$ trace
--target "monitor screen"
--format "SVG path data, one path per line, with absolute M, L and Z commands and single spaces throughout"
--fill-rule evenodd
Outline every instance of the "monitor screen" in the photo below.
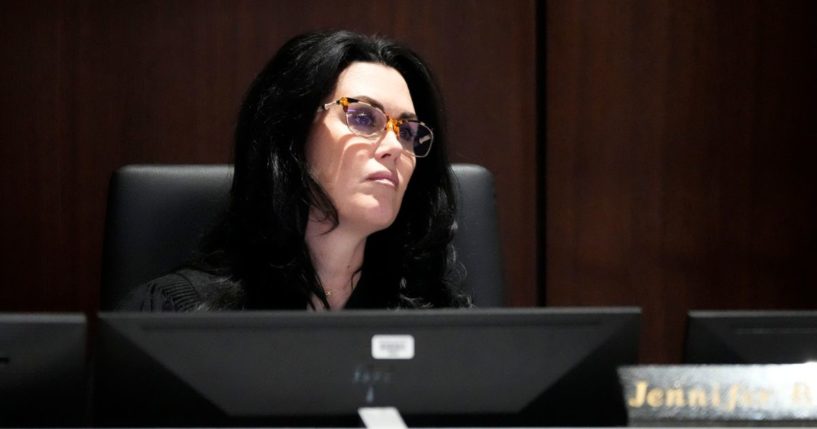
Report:
M 636 362 L 640 310 L 631 308 L 549 309 L 528 309 L 306 312 L 179 313 L 169 314 L 104 313 L 100 315 L 95 392 L 96 424 L 111 426 L 187 426 L 191 425 L 272 426 L 358 426 L 357 411 L 360 407 L 395 406 L 410 426 L 617 425 L 627 422 L 615 368 Z
M 86 350 L 86 320 L 82 314 L 13 313 L 0 314 L 0 426 L 30 427 L 35 426 L 79 426 L 87 423 L 86 378 L 85 366 Z
M 735 364 L 803 363 L 817 360 L 817 311 L 690 311 L 688 315 L 684 360 L 688 363 Z

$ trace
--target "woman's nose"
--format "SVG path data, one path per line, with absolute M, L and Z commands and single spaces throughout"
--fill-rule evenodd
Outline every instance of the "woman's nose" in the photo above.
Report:
M 385 158 L 386 157 L 391 156 L 395 158 L 402 154 L 403 147 L 397 136 L 399 131 L 396 126 L 388 126 L 385 132 L 378 141 L 378 145 L 376 149 L 376 156 Z

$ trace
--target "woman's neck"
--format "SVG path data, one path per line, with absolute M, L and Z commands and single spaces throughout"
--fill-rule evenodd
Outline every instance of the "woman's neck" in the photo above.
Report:
M 345 230 L 340 226 L 332 229 L 332 223 L 316 221 L 311 217 L 307 225 L 305 236 L 305 240 L 310 252 L 314 267 L 326 295 L 331 309 L 339 309 L 344 307 L 356 286 L 360 276 L 360 269 L 362 265 L 366 241 L 366 236 Z M 323 305 L 319 298 L 312 296 L 312 306 L 318 310 L 323 310 Z

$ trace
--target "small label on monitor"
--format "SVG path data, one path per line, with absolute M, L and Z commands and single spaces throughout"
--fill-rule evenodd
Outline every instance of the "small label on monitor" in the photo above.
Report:
M 372 346 L 372 357 L 375 359 L 412 359 L 414 356 L 414 338 L 410 335 L 374 335 L 371 342 Z

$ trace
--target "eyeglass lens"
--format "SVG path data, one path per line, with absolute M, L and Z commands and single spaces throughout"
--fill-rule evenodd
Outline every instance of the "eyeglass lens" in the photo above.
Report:
M 349 104 L 346 110 L 347 124 L 352 131 L 359 135 L 369 137 L 377 135 L 385 129 L 388 118 L 382 111 L 365 103 L 354 102 Z M 428 154 L 433 138 L 433 134 L 429 128 L 417 121 L 411 120 L 400 120 L 397 125 L 397 136 L 404 149 L 418 157 L 422 157 Z

